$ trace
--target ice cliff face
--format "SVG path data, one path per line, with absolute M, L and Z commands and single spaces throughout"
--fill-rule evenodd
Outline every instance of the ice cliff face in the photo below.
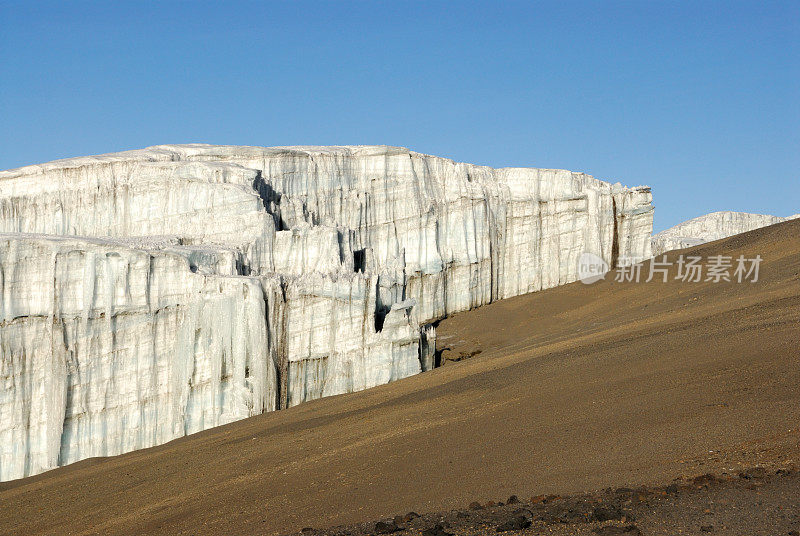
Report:
M 668 251 L 685 248 L 720 239 L 796 218 L 800 218 L 800 213 L 786 218 L 768 215 L 723 211 L 708 214 L 689 220 L 652 236 L 652 255 L 660 255 Z
M 191 273 L 185 255 L 169 252 L 150 253 L 103 240 L 42 235 L 0 234 L 0 263 L 2 290 L 0 425 L 0 470 L 6 480 L 93 456 L 107 456 L 161 443 L 179 436 L 274 409 L 276 384 L 275 350 L 264 324 L 266 313 L 262 289 L 258 279 Z
M 579 254 L 591 251 L 613 264 L 619 256 L 649 257 L 653 210 L 649 187 L 627 188 L 568 171 L 535 169 L 491 169 L 384 146 L 276 148 L 182 145 L 66 160 L 0 172 L 0 432 L 0 480 L 19 478 L 88 457 L 112 455 L 154 445 L 213 426 L 328 395 L 357 391 L 433 368 L 436 320 L 495 300 L 575 281 Z

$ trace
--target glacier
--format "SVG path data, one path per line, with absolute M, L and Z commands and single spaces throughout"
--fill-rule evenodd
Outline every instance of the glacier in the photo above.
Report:
M 326 396 L 357 391 L 420 373 L 435 367 L 435 325 L 443 317 L 497 300 L 576 281 L 578 257 L 585 252 L 597 254 L 613 267 L 621 257 L 650 257 L 653 199 L 649 187 L 628 188 L 565 170 L 476 166 L 389 146 L 278 147 L 191 145 L 165 145 L 111 154 L 62 160 L 0 172 L 0 383 L 0 481 L 25 477 L 89 457 L 114 455 L 159 444 L 201 430 Z
M 800 214 L 785 217 L 729 211 L 720 211 L 707 214 L 687 221 L 653 235 L 651 242 L 652 255 L 656 256 L 672 250 L 686 248 L 712 241 L 717 240 L 800 217 Z

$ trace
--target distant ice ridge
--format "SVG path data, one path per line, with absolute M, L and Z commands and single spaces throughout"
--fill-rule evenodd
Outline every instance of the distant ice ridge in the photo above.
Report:
M 651 247 L 654 256 L 673 250 L 686 248 L 735 235 L 796 218 L 800 218 L 800 214 L 786 217 L 726 211 L 721 211 L 707 214 L 687 221 L 653 235 Z
M 0 388 L 0 481 L 19 478 L 92 456 L 113 455 L 166 442 L 186 434 L 324 396 L 361 390 L 433 368 L 436 320 L 493 301 L 577 280 L 577 258 L 584 252 L 596 253 L 613 266 L 618 257 L 649 257 L 653 211 L 650 188 L 612 185 L 583 174 L 560 170 L 481 167 L 385 146 L 272 148 L 200 145 L 170 145 L 107 155 L 69 159 L 0 172 Z

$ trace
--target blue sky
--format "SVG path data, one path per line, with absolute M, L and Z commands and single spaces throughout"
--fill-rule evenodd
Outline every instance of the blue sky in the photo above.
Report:
M 195 142 L 258 145 L 328 144 L 390 144 L 477 164 L 563 168 L 587 172 L 605 180 L 653 186 L 657 231 L 711 210 L 733 210 L 788 215 L 800 210 L 800 2 L 648 2 L 305 2 L 0 2 L 0 170 L 70 156 L 116 151 L 164 143 Z

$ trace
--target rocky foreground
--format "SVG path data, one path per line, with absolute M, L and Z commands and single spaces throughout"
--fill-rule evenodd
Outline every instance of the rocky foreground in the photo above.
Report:
M 686 534 L 755 535 L 775 535 L 798 536 L 800 529 L 800 471 L 795 467 L 768 470 L 763 467 L 753 467 L 735 474 L 705 474 L 690 478 L 680 478 L 665 486 L 607 489 L 591 493 L 567 496 L 541 495 L 525 498 L 512 495 L 505 500 L 483 502 L 475 501 L 465 508 L 421 515 L 413 512 L 377 521 L 322 530 L 306 527 L 299 533 L 305 536 L 354 536 L 384 534 L 407 536 L 548 535 L 637 536 Z

